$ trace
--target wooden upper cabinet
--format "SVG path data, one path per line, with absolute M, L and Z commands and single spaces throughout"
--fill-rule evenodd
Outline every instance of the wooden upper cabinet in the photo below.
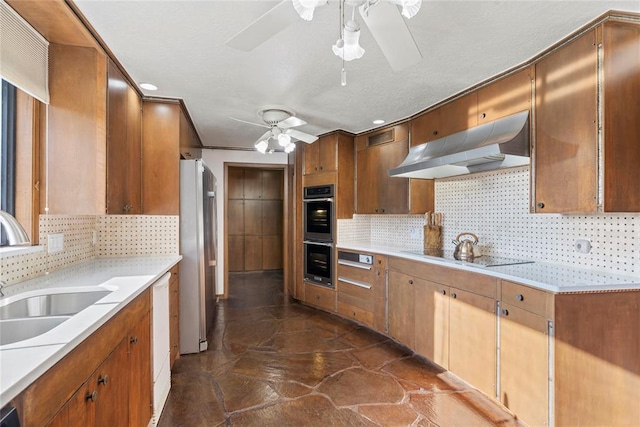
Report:
M 417 117 L 411 121 L 411 146 L 415 146 L 465 130 L 478 124 L 477 115 L 477 92 L 472 92 Z
M 201 158 L 202 156 L 202 144 L 198 135 L 189 119 L 183 110 L 181 111 L 180 118 L 180 151 L 181 157 L 186 159 Z
M 597 142 L 598 135 L 597 120 L 597 83 L 598 56 L 596 40 L 595 28 L 536 63 L 535 75 L 536 108 L 535 121 L 536 138 L 533 150 L 534 160 L 533 178 L 535 187 L 533 192 L 533 209 L 539 213 L 564 213 L 595 212 L 597 208 L 597 167 L 598 163 Z
M 333 133 L 328 135 L 323 136 L 313 143 L 305 145 L 304 173 L 305 175 L 310 174 L 330 172 L 335 172 L 337 169 L 337 146 L 338 140 L 337 133 Z
M 125 77 L 114 63 L 109 59 L 107 100 L 108 104 L 107 125 L 107 193 L 106 210 L 108 214 L 138 214 L 142 212 L 141 203 L 141 100 L 138 94 L 128 83 Z
M 496 81 L 484 87 L 480 88 L 477 92 L 478 116 L 478 125 L 482 124 L 523 111 L 531 111 L 532 91 L 531 84 L 532 74 L 531 68 L 527 68 L 514 74 Z

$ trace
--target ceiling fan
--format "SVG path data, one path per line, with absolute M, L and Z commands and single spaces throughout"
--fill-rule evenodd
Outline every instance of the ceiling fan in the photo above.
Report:
M 417 63 L 421 61 L 422 56 L 403 17 L 410 18 L 417 13 L 421 5 L 422 0 L 340 0 L 341 7 L 348 6 L 358 8 L 362 19 L 369 29 L 393 70 L 399 71 Z M 283 0 L 278 4 L 227 41 L 226 45 L 239 50 L 250 51 L 301 18 L 308 21 L 312 20 L 314 10 L 327 4 L 328 0 Z M 334 47 L 334 52 L 345 60 L 358 59 L 365 51 L 358 46 L 359 26 L 352 15 L 352 20 L 347 21 L 347 25 L 342 24 L 340 38 Z M 356 45 L 361 51 L 358 55 L 346 58 L 346 47 L 355 32 L 357 32 Z M 397 7 L 402 6 L 402 13 Z M 343 52 L 338 54 L 337 49 Z
M 293 112 L 278 108 L 265 108 L 257 112 L 258 116 L 262 118 L 265 124 L 252 122 L 230 117 L 230 119 L 240 122 L 263 127 L 270 129 L 258 139 L 254 145 L 261 154 L 272 153 L 276 150 L 269 145 L 271 140 L 277 141 L 287 154 L 291 152 L 295 149 L 294 139 L 310 144 L 316 141 L 319 137 L 291 128 L 305 125 L 307 122 L 295 116 Z

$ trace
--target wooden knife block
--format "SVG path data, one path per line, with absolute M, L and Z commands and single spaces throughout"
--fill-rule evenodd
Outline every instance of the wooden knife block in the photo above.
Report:
M 424 226 L 424 248 L 425 254 L 439 256 L 438 254 L 442 251 L 443 247 L 442 234 L 442 226 Z

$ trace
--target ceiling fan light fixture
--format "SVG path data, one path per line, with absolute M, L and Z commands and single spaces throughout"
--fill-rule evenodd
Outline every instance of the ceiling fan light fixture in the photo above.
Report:
M 421 7 L 422 0 L 392 0 L 392 2 L 401 6 L 402 8 L 401 14 L 408 19 L 410 19 L 418 13 Z
M 295 149 L 295 143 L 291 142 L 289 142 L 284 148 L 285 153 L 288 153 L 286 154 L 293 152 Z
M 291 136 L 285 133 L 280 133 L 277 137 L 279 145 L 283 147 L 287 147 L 291 142 Z
M 255 144 L 255 148 L 258 149 L 256 150 L 262 154 L 266 154 L 267 149 L 269 144 L 268 145 L 268 140 L 261 140 Z
M 332 46 L 333 53 L 346 61 L 350 61 L 356 59 L 361 58 L 366 51 L 359 45 L 360 29 L 358 25 L 355 21 L 351 20 L 345 24 L 343 40 L 344 46 L 339 48 L 338 43 Z
M 316 7 L 326 4 L 326 0 L 292 0 L 293 6 L 298 14 L 303 20 L 310 21 L 313 19 L 313 14 Z

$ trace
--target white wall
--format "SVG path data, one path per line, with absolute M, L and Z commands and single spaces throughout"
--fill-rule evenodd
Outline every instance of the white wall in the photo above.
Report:
M 218 229 L 217 253 L 216 294 L 224 294 L 224 242 L 225 218 L 224 214 L 225 194 L 225 187 L 224 176 L 225 164 L 276 164 L 287 165 L 287 154 L 276 152 L 276 153 L 264 155 L 257 152 L 232 150 L 220 150 L 202 149 L 202 157 L 204 161 L 216 177 L 217 181 L 217 191 L 219 195 L 217 202 L 217 231 Z

